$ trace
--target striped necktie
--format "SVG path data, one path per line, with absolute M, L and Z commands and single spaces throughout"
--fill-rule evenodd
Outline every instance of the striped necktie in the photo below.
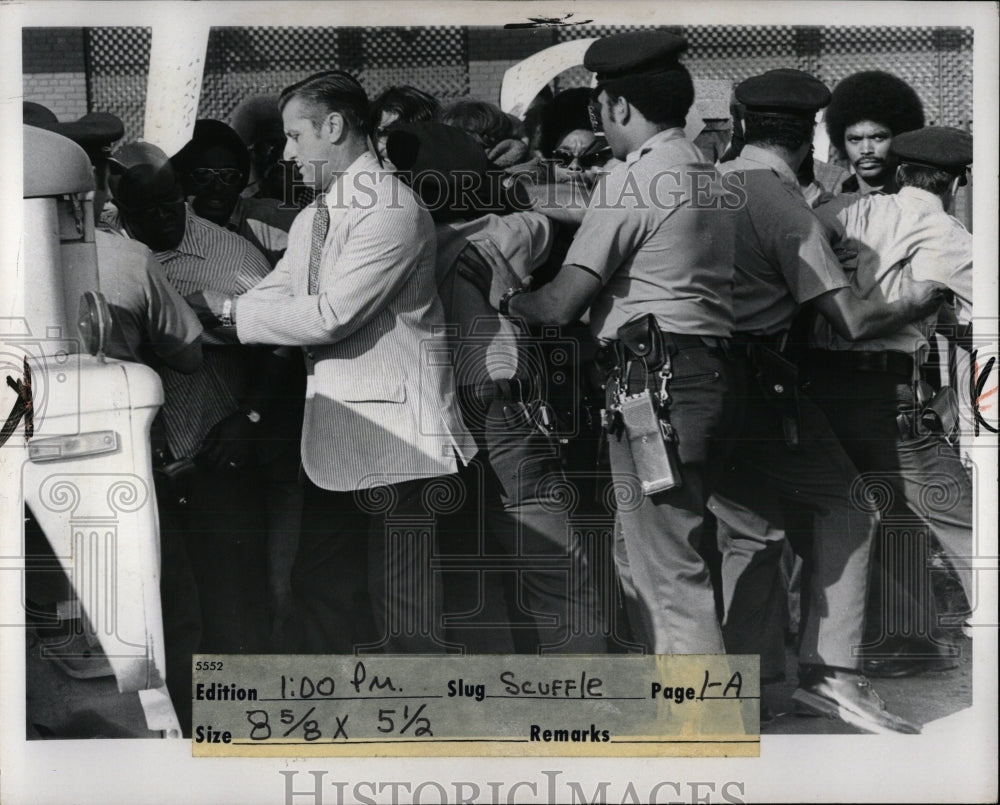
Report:
M 313 295 L 318 292 L 319 274 L 323 248 L 330 223 L 330 212 L 325 200 L 325 194 L 320 194 L 317 199 L 317 208 L 314 218 L 312 230 L 311 245 L 309 264 L 309 294 Z

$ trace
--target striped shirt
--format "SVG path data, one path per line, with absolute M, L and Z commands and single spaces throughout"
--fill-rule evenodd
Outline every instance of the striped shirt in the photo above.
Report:
M 251 387 L 255 369 L 260 359 L 260 351 L 243 346 L 227 344 L 207 330 L 203 335 L 203 364 L 198 372 L 188 375 L 165 368 L 161 370 L 165 399 L 162 411 L 167 443 L 174 458 L 190 457 L 197 453 L 208 431 L 223 419 L 239 410 L 240 403 Z M 266 259 L 245 239 L 207 221 L 188 210 L 184 237 L 175 249 L 154 253 L 170 283 L 183 296 L 202 290 L 209 289 L 236 296 L 250 289 L 271 271 Z

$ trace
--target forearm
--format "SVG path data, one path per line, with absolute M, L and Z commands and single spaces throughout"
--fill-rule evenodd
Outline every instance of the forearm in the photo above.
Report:
M 912 321 L 922 318 L 934 309 L 925 305 L 918 305 L 908 300 L 900 300 L 889 303 L 883 300 L 863 299 L 844 288 L 843 304 L 838 306 L 840 315 L 827 316 L 840 336 L 851 341 L 867 340 L 887 336 L 897 332 Z
M 576 320 L 582 311 L 574 308 L 558 290 L 555 283 L 549 283 L 536 291 L 517 294 L 511 298 L 508 309 L 510 317 L 522 319 L 530 326 L 549 325 L 565 326 Z M 561 270 L 566 271 L 567 266 Z

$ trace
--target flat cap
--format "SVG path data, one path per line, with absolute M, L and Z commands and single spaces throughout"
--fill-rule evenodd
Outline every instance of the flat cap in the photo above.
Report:
M 688 43 L 683 37 L 664 31 L 651 30 L 627 32 L 600 39 L 590 45 L 584 56 L 584 67 L 598 74 L 598 81 L 626 75 L 657 72 L 674 68 L 678 65 L 677 57 L 687 49 Z
M 735 98 L 748 109 L 757 110 L 800 112 L 814 112 L 828 105 L 831 98 L 831 92 L 825 84 L 806 72 L 788 68 L 781 68 L 748 78 L 735 88 Z
M 889 150 L 903 162 L 936 168 L 954 173 L 961 173 L 971 164 L 973 156 L 973 140 L 971 135 L 959 129 L 950 127 L 927 127 L 893 136 Z
M 43 105 L 28 101 L 23 101 L 23 119 L 25 124 L 52 131 L 69 138 L 85 149 L 93 149 L 109 145 L 124 136 L 124 126 L 121 120 L 112 114 L 100 112 L 88 113 L 74 122 L 60 122 L 54 113 Z

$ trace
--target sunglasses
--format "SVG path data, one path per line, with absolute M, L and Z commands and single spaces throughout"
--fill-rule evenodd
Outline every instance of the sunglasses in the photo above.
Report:
M 202 186 L 210 186 L 216 179 L 224 186 L 231 187 L 239 184 L 243 178 L 242 172 L 236 168 L 225 168 L 219 169 L 202 167 L 193 169 L 190 173 L 190 179 L 195 185 Z
M 591 153 L 587 152 L 578 155 L 568 151 L 560 150 L 554 151 L 552 155 L 553 160 L 564 167 L 568 166 L 576 159 L 582 170 L 589 169 L 604 163 L 613 156 L 609 146 L 605 146 Z

